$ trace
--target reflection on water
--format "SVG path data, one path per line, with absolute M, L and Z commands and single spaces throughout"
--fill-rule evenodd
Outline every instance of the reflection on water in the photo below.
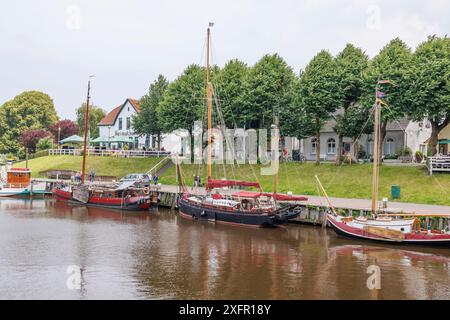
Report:
M 413 247 L 391 247 L 364 243 L 337 238 L 332 231 L 310 226 L 290 225 L 282 229 L 245 229 L 183 220 L 168 210 L 150 213 L 125 213 L 92 208 L 70 206 L 49 200 L 0 200 L 0 298 L 32 298 L 89 299 L 101 298 L 142 299 L 180 298 L 200 299 L 450 299 L 450 250 Z M 82 281 L 80 290 L 67 290 L 66 282 L 69 276 L 66 272 L 69 265 L 81 266 Z M 369 290 L 366 285 L 369 265 L 378 265 L 381 270 L 381 290 Z

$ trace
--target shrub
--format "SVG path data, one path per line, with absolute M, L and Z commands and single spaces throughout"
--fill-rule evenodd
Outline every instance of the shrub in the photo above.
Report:
M 45 137 L 41 139 L 40 139 L 36 145 L 36 149 L 37 151 L 41 151 L 46 150 L 52 148 L 53 144 L 53 139 L 50 137 Z
M 407 148 L 406 146 L 403 150 L 403 155 L 406 156 L 412 156 L 413 153 L 411 148 L 407 146 Z
M 423 161 L 424 157 L 423 153 L 420 151 L 416 151 L 415 154 L 415 159 L 417 163 L 421 163 Z

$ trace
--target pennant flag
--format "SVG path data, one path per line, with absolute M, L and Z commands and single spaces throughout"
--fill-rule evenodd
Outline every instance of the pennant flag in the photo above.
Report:
M 381 99 L 382 98 L 386 97 L 386 94 L 380 91 L 377 91 L 376 93 L 376 97 Z

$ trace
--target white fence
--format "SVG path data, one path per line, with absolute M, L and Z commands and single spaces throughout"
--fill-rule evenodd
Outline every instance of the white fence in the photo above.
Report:
M 171 152 L 165 151 L 154 151 L 132 150 L 109 150 L 91 149 L 87 149 L 87 156 L 98 156 L 117 157 L 121 157 L 125 158 L 130 157 L 167 157 L 171 155 Z M 84 153 L 82 149 L 49 149 L 48 152 L 49 156 L 56 155 L 63 155 L 80 156 Z
M 435 172 L 450 172 L 450 156 L 442 156 L 440 157 L 429 157 L 429 174 L 432 175 L 434 171 Z

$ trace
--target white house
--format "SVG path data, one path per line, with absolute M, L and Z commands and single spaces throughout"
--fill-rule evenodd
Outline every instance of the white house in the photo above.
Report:
M 427 120 L 419 122 L 412 121 L 406 118 L 388 123 L 386 129 L 386 135 L 382 143 L 382 152 L 383 156 L 400 155 L 406 146 L 410 148 L 414 153 L 419 150 L 426 154 L 427 149 L 426 141 L 431 135 L 431 126 Z M 321 159 L 330 161 L 334 161 L 337 156 L 338 135 L 334 131 L 336 121 L 333 119 L 326 122 L 321 132 L 320 141 L 321 148 L 320 155 Z M 303 140 L 301 144 L 302 146 L 301 151 L 307 160 L 316 160 L 316 151 L 317 141 L 315 137 L 310 137 Z M 358 140 L 357 146 L 368 155 L 373 155 L 373 136 L 363 134 Z M 355 145 L 350 137 L 343 137 L 342 154 L 349 153 L 355 155 Z
M 128 98 L 121 104 L 108 113 L 97 125 L 99 129 L 99 136 L 106 141 L 113 140 L 118 137 L 128 137 L 133 146 L 134 149 L 156 149 L 157 145 L 157 137 L 148 135 L 140 135 L 134 132 L 132 124 L 132 119 L 140 110 L 140 104 L 139 100 Z M 177 151 L 181 143 L 181 138 L 174 134 L 166 134 L 162 136 L 162 141 L 161 146 L 167 151 Z M 111 148 L 117 148 L 121 147 L 121 143 L 111 143 Z

